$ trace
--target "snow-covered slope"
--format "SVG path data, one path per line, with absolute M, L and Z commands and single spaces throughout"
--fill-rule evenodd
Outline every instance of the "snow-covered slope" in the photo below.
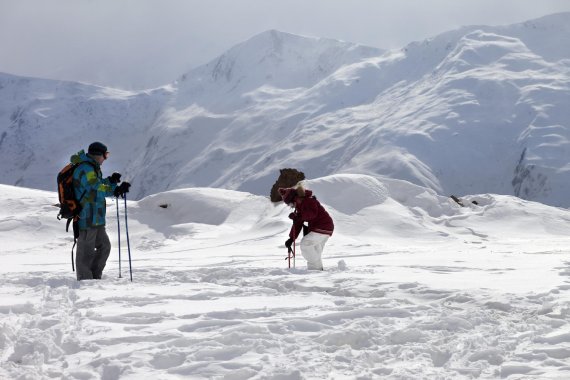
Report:
M 138 198 L 160 191 L 191 186 L 210 186 L 266 194 L 281 167 L 296 167 L 312 178 L 338 173 L 363 173 L 384 175 L 426 186 L 442 194 L 498 193 L 515 195 L 553 205 L 569 206 L 570 169 L 567 158 L 570 154 L 570 47 L 570 12 L 510 26 L 493 27 L 481 26 L 466 27 L 389 52 L 338 41 L 300 37 L 271 30 L 246 41 L 204 66 L 185 74 L 172 86 L 134 95 L 76 84 L 51 82 L 49 93 L 52 98 L 56 87 L 68 95 L 48 102 L 32 89 L 46 85 L 18 85 L 20 81 L 36 82 L 4 76 L 0 85 L 0 158 L 4 169 L 12 171 L 1 182 L 52 189 L 53 175 L 69 154 L 95 139 L 105 140 L 116 154 L 108 164 L 108 170 L 119 169 L 133 182 L 133 195 Z M 33 161 L 31 151 L 43 151 L 46 146 L 58 152 L 57 161 Z M 76 145 L 54 139 L 59 129 L 74 126 Z M 14 102 L 14 92 L 22 93 L 26 102 Z M 28 146 L 27 150 L 5 150 L 5 146 Z M 95 95 L 76 96 L 77 91 Z
M 225 113 L 237 109 L 246 108 L 251 102 L 244 94 L 264 88 L 282 89 L 310 88 L 345 65 L 354 63 L 363 59 L 380 55 L 383 50 L 330 39 L 303 37 L 273 30 L 258 35 L 232 48 L 211 62 L 184 75 L 177 81 L 178 95 L 178 107 L 196 104 L 207 108 L 212 111 Z
M 0 73 L 0 166 L 2 170 L 1 183 L 44 189 L 54 189 L 57 172 L 64 166 L 74 152 L 87 147 L 92 142 L 98 140 L 104 141 L 110 148 L 114 160 L 110 160 L 110 169 L 123 167 L 133 154 L 133 148 L 141 144 L 139 139 L 155 121 L 169 93 L 167 88 L 147 92 L 133 93 L 77 83 L 19 77 Z
M 300 255 L 294 269 L 288 270 L 283 243 L 290 228 L 289 209 L 282 204 L 274 205 L 265 197 L 222 189 L 193 188 L 173 190 L 128 202 L 133 282 L 129 282 L 124 230 L 122 234 L 122 275 L 119 279 L 115 204 L 109 203 L 107 229 L 114 247 L 102 280 L 75 282 L 69 259 L 72 237 L 56 219 L 56 193 L 0 185 L 0 378 L 138 379 L 143 378 L 244 379 L 413 378 L 494 379 L 498 378 L 567 379 L 570 344 L 570 273 L 567 260 L 570 212 L 510 196 L 483 194 L 465 198 L 465 208 L 431 190 L 405 181 L 351 174 L 327 176 L 307 182 L 335 219 L 335 231 L 324 252 L 325 272 L 308 272 Z M 124 229 L 123 205 L 121 201 L 121 223 Z

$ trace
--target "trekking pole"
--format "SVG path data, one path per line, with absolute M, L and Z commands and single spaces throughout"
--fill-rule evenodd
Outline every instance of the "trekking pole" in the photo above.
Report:
M 293 268 L 296 268 L 296 241 L 294 241 L 293 244 Z
M 119 267 L 119 278 L 122 278 L 121 267 L 121 254 L 120 235 L 120 227 L 119 208 L 119 201 L 117 196 L 116 199 L 116 205 L 117 221 L 118 235 L 118 239 Z
M 293 266 L 295 269 L 295 249 L 296 245 L 295 240 L 293 240 L 293 249 L 292 251 L 289 247 L 288 252 L 288 267 L 290 270 L 291 266 L 291 252 L 293 255 Z M 294 237 L 296 233 L 295 226 L 293 223 L 293 235 Z
M 295 268 L 295 264 L 296 250 L 296 237 L 295 240 L 293 242 L 293 268 Z M 296 236 L 296 233 L 295 224 L 293 224 L 293 236 Z
M 127 207 L 127 197 L 125 192 L 123 195 L 124 200 L 125 212 L 125 225 L 127 241 L 129 263 L 130 279 L 132 283 L 132 277 L 132 271 L 131 260 L 130 245 L 128 229 Z

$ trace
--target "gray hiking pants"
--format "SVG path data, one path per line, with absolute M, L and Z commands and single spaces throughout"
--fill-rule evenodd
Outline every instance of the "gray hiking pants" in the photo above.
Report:
M 102 273 L 111 250 L 111 244 L 104 226 L 90 227 L 86 230 L 80 230 L 77 241 L 76 262 L 76 268 L 77 280 L 96 279 L 101 279 Z

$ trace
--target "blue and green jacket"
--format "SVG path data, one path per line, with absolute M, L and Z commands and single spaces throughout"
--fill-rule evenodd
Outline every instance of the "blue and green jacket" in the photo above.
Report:
M 91 227 L 101 226 L 105 226 L 106 205 L 106 201 L 105 197 L 112 196 L 117 185 L 110 182 L 108 177 L 103 179 L 100 165 L 82 150 L 71 157 L 71 164 L 79 164 L 74 171 L 73 178 L 73 182 L 76 199 L 80 202 L 82 209 L 79 215 L 79 230 L 85 230 Z

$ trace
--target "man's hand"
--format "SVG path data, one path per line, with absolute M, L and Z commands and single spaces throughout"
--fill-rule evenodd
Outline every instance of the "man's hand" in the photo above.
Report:
M 116 172 L 115 172 L 110 176 L 108 177 L 109 181 L 113 184 L 116 184 L 120 182 L 121 174 Z
M 124 197 L 124 194 L 128 192 L 131 185 L 127 182 L 123 182 L 115 189 L 114 193 L 115 197 L 117 197 L 118 199 L 119 196 Z

